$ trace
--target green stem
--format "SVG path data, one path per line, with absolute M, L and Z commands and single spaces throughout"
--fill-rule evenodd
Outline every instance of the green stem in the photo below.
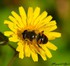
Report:
M 15 60 L 18 53 L 14 47 L 11 45 L 9 44 L 7 45 L 15 51 L 15 54 L 14 55 L 8 64 L 8 66 L 11 66 L 14 61 Z
M 14 50 L 16 53 L 16 50 L 12 45 L 8 44 L 8 46 Z
M 12 66 L 12 64 L 16 58 L 16 57 L 18 53 L 19 52 L 16 52 L 8 64 L 8 66 Z

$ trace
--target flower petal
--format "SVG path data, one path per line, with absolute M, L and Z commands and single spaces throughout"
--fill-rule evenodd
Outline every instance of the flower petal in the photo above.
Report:
M 11 31 L 5 31 L 4 34 L 6 36 L 10 36 L 14 33 Z
M 49 41 L 46 45 L 47 48 L 48 46 L 48 48 L 53 50 L 57 50 L 57 47 L 53 44 L 50 42 Z
M 21 7 L 23 6 L 19 7 L 19 12 L 22 19 L 24 25 L 26 25 L 26 13 L 23 7 Z
M 36 25 L 42 21 L 47 15 L 47 12 L 45 11 L 35 20 L 34 25 Z
M 52 21 L 51 21 L 46 25 L 49 26 L 56 25 L 56 21 L 54 20 Z
M 45 53 L 41 48 L 40 50 L 40 55 L 44 61 L 47 60 Z
M 11 13 L 15 18 L 21 26 L 22 28 L 24 26 L 20 16 L 15 12 L 13 10 Z
M 52 26 L 45 27 L 48 29 L 45 29 L 49 31 L 48 32 L 52 31 L 58 28 L 57 27 L 56 25 L 52 25 Z
M 57 32 L 50 32 L 50 34 L 56 37 L 61 37 L 61 33 Z
M 46 55 L 50 58 L 52 57 L 52 55 L 50 51 L 49 51 L 45 45 L 40 45 L 44 50 Z
M 36 26 L 40 26 L 37 28 L 42 28 L 46 25 L 47 27 L 47 23 L 48 25 L 51 20 L 52 20 L 52 16 L 49 16 L 47 17 L 37 24 Z
M 31 51 L 32 58 L 34 61 L 35 62 L 39 61 L 38 60 L 38 56 L 36 52 Z
M 20 42 L 18 42 L 18 48 L 17 46 L 16 51 L 20 52 L 19 53 L 19 58 L 23 59 L 24 57 L 24 49 L 23 51 L 24 45 Z
M 40 13 L 40 8 L 38 7 L 36 7 L 34 13 L 33 19 L 35 20 L 38 16 Z
M 17 26 L 13 23 L 7 20 L 6 21 L 5 19 L 4 24 L 7 24 L 10 29 L 14 32 L 16 32 Z M 14 27 L 14 25 L 15 25 L 15 26 Z
M 10 40 L 8 41 L 18 42 L 19 40 L 16 35 L 14 35 L 8 39 Z
M 36 7 L 33 14 L 33 18 L 31 24 L 32 26 L 34 23 L 34 22 L 39 15 L 40 13 L 40 8 L 38 7 Z
M 35 50 L 36 48 L 34 50 L 34 46 L 31 44 L 29 44 L 30 50 L 32 51 L 30 51 L 32 58 L 35 62 L 38 61 L 38 56 Z
M 12 22 L 16 24 L 18 28 L 21 27 L 21 26 L 13 16 L 9 16 L 9 18 Z
M 32 26 L 34 23 L 34 22 L 39 15 L 40 13 L 40 8 L 38 7 L 36 7 L 33 14 L 33 18 L 31 24 Z
M 56 25 L 48 26 L 44 26 L 46 25 L 43 26 L 39 28 L 36 29 L 39 29 L 39 32 L 44 31 L 45 34 L 48 35 L 46 33 L 54 30 L 58 28 L 57 27 Z
M 32 25 L 31 24 L 33 17 L 33 9 L 34 8 L 30 7 L 28 9 L 28 15 L 27 13 L 28 17 L 27 21 L 28 25 Z
M 25 55 L 26 57 L 30 57 L 30 49 L 28 44 L 26 42 L 25 47 Z
M 37 28 L 43 31 L 48 32 L 55 30 L 56 28 L 57 30 L 56 21 L 55 20 L 54 20 L 50 22 L 45 24 L 41 23 L 43 24 L 39 26 L 38 24 L 39 27 Z
M 44 33 L 48 38 L 49 40 L 53 40 L 53 39 L 61 37 L 61 33 L 55 32 L 44 32 Z
M 44 24 L 45 24 L 49 23 L 52 19 L 53 17 L 50 15 L 48 16 L 43 20 Z

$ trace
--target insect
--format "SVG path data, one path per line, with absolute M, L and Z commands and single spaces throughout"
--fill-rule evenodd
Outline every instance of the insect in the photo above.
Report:
M 35 40 L 36 34 L 34 31 L 29 31 L 25 30 L 22 34 L 23 35 L 23 39 L 30 39 L 28 40 L 33 41 L 34 38 Z
M 48 42 L 48 40 L 47 36 L 44 35 L 43 32 L 36 34 L 34 30 L 32 31 L 25 30 L 22 34 L 24 40 L 25 39 L 26 40 L 27 39 L 31 41 L 32 42 L 35 38 L 37 43 L 38 44 L 44 44 Z

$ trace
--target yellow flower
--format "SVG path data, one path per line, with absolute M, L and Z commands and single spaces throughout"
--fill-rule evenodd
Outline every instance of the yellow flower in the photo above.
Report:
M 9 41 L 16 42 L 18 42 L 18 47 L 17 45 L 16 51 L 20 52 L 19 53 L 19 58 L 23 59 L 25 55 L 25 57 L 30 57 L 31 56 L 34 61 L 38 61 L 38 54 L 41 56 L 44 61 L 47 60 L 47 57 L 50 58 L 52 57 L 52 55 L 50 51 L 49 50 L 49 49 L 56 50 L 57 48 L 55 45 L 48 41 L 51 40 L 55 40 L 53 39 L 57 38 L 61 36 L 61 34 L 57 32 L 53 32 L 54 29 L 55 31 L 56 27 L 57 29 L 56 22 L 55 20 L 51 21 L 52 20 L 52 16 L 49 15 L 48 17 L 47 14 L 48 14 L 45 10 L 44 12 L 40 14 L 40 8 L 38 7 L 37 6 L 33 12 L 33 8 L 31 7 L 28 8 L 28 10 L 27 15 L 23 7 L 21 7 L 23 6 L 19 7 L 19 14 L 21 15 L 19 15 L 15 12 L 13 11 L 11 12 L 12 16 L 9 16 L 10 22 L 9 20 L 5 20 L 4 24 L 7 24 L 11 31 L 5 31 L 4 34 L 9 37 Z M 33 41 L 30 41 L 29 38 L 25 39 L 23 38 L 23 34 L 22 34 L 25 30 L 30 31 L 34 31 L 36 34 L 37 35 L 36 38 L 33 39 Z M 47 38 L 47 41 L 44 45 L 43 43 L 39 44 L 40 42 L 38 44 L 37 40 L 37 36 L 41 33 L 43 32 L 43 36 L 44 34 Z

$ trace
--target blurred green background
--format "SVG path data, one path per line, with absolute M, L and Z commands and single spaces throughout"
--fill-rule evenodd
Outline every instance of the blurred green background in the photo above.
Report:
M 11 11 L 13 10 L 17 12 L 18 14 L 18 8 L 19 6 L 23 6 L 27 12 L 28 7 L 30 6 L 34 7 L 34 8 L 38 6 L 39 7 L 41 8 L 41 13 L 46 10 L 48 13 L 48 14 L 53 16 L 53 20 L 55 19 L 57 22 L 58 29 L 55 31 L 58 31 L 62 33 L 62 37 L 54 40 L 52 41 L 51 42 L 55 44 L 58 48 L 58 50 L 56 51 L 52 51 L 50 50 L 53 56 L 52 58 L 47 60 L 48 61 L 43 61 L 41 57 L 39 55 L 39 61 L 37 62 L 35 62 L 31 59 L 33 58 L 24 58 L 23 60 L 18 58 L 17 56 L 16 58 L 13 62 L 11 66 L 64 66 L 65 62 L 67 65 L 65 66 L 70 66 L 70 0 L 0 0 L 0 32 L 2 32 L 2 33 L 7 30 L 9 30 L 7 26 L 5 25 L 4 24 L 4 20 L 9 18 L 8 17 L 10 14 L 11 16 Z M 14 51 L 7 45 L 3 45 L 5 46 L 0 46 L 0 66 L 8 66 L 9 61 L 10 61 L 14 54 Z M 10 42 L 11 45 L 16 47 L 17 45 L 17 44 Z

